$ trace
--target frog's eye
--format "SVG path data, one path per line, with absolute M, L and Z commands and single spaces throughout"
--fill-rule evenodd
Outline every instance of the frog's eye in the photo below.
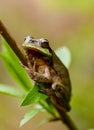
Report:
M 47 39 L 41 38 L 43 39 L 39 39 L 41 40 L 40 45 L 41 43 L 41 47 L 45 48 L 49 48 L 49 43 Z

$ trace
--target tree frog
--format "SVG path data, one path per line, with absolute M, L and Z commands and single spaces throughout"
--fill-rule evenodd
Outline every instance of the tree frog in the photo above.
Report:
M 61 110 L 68 111 L 70 110 L 70 106 L 69 104 L 71 97 L 71 86 L 69 74 L 67 69 L 64 65 L 56 55 L 52 49 L 51 48 L 47 39 L 42 38 L 38 39 L 34 39 L 33 37 L 29 36 L 28 35 L 25 39 L 23 44 L 22 45 L 26 53 L 26 57 L 28 65 L 28 66 L 24 68 L 26 69 L 30 76 L 39 86 L 39 91 L 48 95 L 51 101 L 57 108 Z M 42 82 L 45 86 L 46 87 L 40 87 L 41 85 Z

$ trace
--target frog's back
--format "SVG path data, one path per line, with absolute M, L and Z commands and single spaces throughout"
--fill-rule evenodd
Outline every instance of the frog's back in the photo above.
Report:
M 68 70 L 58 57 L 56 55 L 53 50 L 53 58 L 52 59 L 53 63 L 53 67 L 57 73 L 60 77 L 62 81 L 62 83 L 64 86 L 65 91 L 67 96 L 67 100 L 69 103 L 71 96 L 71 84 L 69 75 Z

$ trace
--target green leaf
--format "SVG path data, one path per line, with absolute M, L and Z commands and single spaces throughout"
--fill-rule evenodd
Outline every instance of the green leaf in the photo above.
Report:
M 37 85 L 35 86 L 29 90 L 29 91 L 26 95 L 24 99 L 21 104 L 21 106 L 25 106 L 30 104 L 39 102 L 41 100 L 45 100 L 48 96 L 44 94 L 39 92 L 39 87 Z
M 21 104 L 21 106 L 25 106 L 30 104 L 38 102 L 39 98 L 38 86 L 35 86 L 29 90 L 26 95 Z
M 39 87 L 38 86 L 34 86 L 32 90 L 32 87 L 30 90 L 26 95 L 21 104 L 21 106 L 24 106 L 35 103 L 39 103 L 42 107 L 43 108 L 40 108 L 45 110 L 55 117 L 58 117 L 59 116 L 55 108 L 51 102 L 50 101 L 47 95 L 39 92 Z
M 8 85 L 2 84 L 0 84 L 0 94 L 4 94 L 16 97 L 18 97 L 22 98 L 24 95 L 24 93 L 13 87 Z
M 29 110 L 25 115 L 23 119 L 21 120 L 20 125 L 21 126 L 23 126 L 25 124 L 34 117 L 40 112 L 40 109 L 34 109 L 36 108 Z
M 62 47 L 58 48 L 55 52 L 56 54 L 59 58 L 64 64 L 68 69 L 71 62 L 71 55 L 70 50 L 66 47 Z
M 0 55 L 4 62 L 7 68 L 16 81 L 26 90 L 28 90 L 32 87 L 31 83 L 32 83 L 27 73 L 24 68 L 23 68 L 19 62 L 19 60 L 12 50 L 11 49 L 5 40 L 2 41 L 3 45 L 2 53 Z

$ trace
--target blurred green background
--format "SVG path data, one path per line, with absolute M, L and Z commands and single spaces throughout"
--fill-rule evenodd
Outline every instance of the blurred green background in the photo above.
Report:
M 47 38 L 50 42 L 51 46 L 54 50 L 62 46 L 66 46 L 70 49 L 72 57 L 72 61 L 69 70 L 72 83 L 72 97 L 71 104 L 72 108 L 69 114 L 73 119 L 77 125 L 81 130 L 87 130 L 90 128 L 94 128 L 94 57 L 94 35 L 94 0 L 58 0 L 60 1 L 54 0 L 0 0 L 0 18 L 4 23 L 12 35 L 17 41 L 21 45 L 24 39 L 27 35 L 31 35 L 37 38 L 41 38 L 42 37 Z M 28 123 L 24 126 L 20 128 L 19 123 L 23 116 L 25 112 L 28 108 L 19 108 L 20 100 L 3 95 L 0 95 L 0 130 L 24 130 L 29 129 L 27 130 L 35 129 L 40 121 L 42 119 L 48 116 L 48 115 L 41 114 Z M 0 60 L 0 83 L 5 83 L 17 86 L 18 87 L 8 73 L 1 59 Z M 50 130 L 48 129 L 55 130 L 62 130 L 63 125 L 59 122 L 48 123 L 41 128 L 41 130 Z M 1 49 L 1 42 L 0 44 L 0 51 Z M 66 129 L 65 125 L 63 129 Z

